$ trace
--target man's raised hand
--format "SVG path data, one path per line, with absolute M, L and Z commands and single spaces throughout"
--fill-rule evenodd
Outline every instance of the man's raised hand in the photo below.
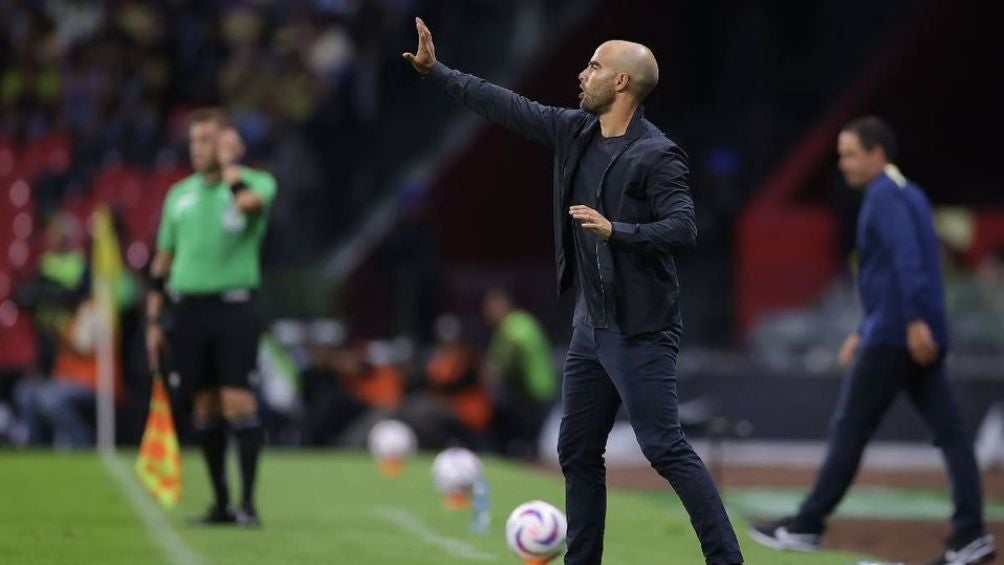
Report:
M 416 28 L 418 36 L 418 46 L 415 54 L 408 52 L 403 53 L 403 57 L 412 64 L 416 71 L 424 75 L 429 73 L 436 62 L 435 49 L 432 38 L 432 33 L 421 18 L 416 17 Z

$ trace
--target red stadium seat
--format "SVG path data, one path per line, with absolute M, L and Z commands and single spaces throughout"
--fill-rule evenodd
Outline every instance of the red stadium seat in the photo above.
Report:
M 0 179 L 0 209 L 8 209 L 12 210 L 27 209 L 32 210 L 33 193 L 32 188 L 27 176 L 20 174 L 15 174 L 4 178 Z
M 106 203 L 112 206 L 122 206 L 128 200 L 141 191 L 144 183 L 144 177 L 143 172 L 133 167 L 122 165 L 116 165 L 103 168 L 95 177 L 92 186 L 92 191 L 97 201 Z
M 85 194 L 77 194 L 64 201 L 62 209 L 74 216 L 81 226 L 87 226 L 97 201 L 95 195 Z
M 31 365 L 36 356 L 36 343 L 34 331 L 30 320 L 26 313 L 17 309 L 10 301 L 0 300 L 0 368 L 11 369 L 23 369 Z
M 0 303 L 7 299 L 11 294 L 13 290 L 14 280 L 7 271 L 6 265 L 4 261 L 0 258 Z
M 144 191 L 142 200 L 136 210 L 138 229 L 132 233 L 139 241 L 153 241 L 159 223 L 162 206 L 168 191 L 172 185 L 191 173 L 190 169 L 181 167 L 155 169 L 151 174 L 147 185 L 148 190 Z
M 4 138 L 0 138 L 0 179 L 4 179 L 14 174 L 16 168 L 19 161 L 19 156 L 16 145 Z
M 55 173 L 65 172 L 69 166 L 72 153 L 72 143 L 68 135 L 62 132 L 54 131 L 30 142 L 24 147 L 24 151 L 21 157 L 21 168 L 30 178 L 44 172 Z
M 22 268 L 27 263 L 17 263 L 11 261 L 10 252 L 11 247 L 17 240 L 26 238 L 31 239 L 38 231 L 32 203 L 32 192 L 30 184 L 20 175 L 0 179 L 0 267 L 9 273 Z M 16 256 L 24 255 L 19 251 L 15 251 Z M 18 249 L 23 249 L 23 244 Z

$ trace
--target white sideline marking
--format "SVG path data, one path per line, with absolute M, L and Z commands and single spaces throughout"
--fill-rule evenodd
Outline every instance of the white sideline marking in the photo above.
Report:
M 141 488 L 129 471 L 113 452 L 102 452 L 101 458 L 107 472 L 120 487 L 133 508 L 142 520 L 149 536 L 163 551 L 172 565 L 202 565 L 202 558 L 187 545 L 165 517 L 163 512 Z
M 402 529 L 416 535 L 428 544 L 437 546 L 453 556 L 463 559 L 481 561 L 494 561 L 498 559 L 497 555 L 482 551 L 461 540 L 438 534 L 429 528 L 421 519 L 404 509 L 389 507 L 377 509 L 378 515 Z

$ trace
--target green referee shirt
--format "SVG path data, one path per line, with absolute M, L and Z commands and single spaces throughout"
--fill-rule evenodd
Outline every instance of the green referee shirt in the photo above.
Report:
M 274 177 L 268 172 L 242 167 L 242 179 L 263 201 L 263 209 L 256 214 L 244 215 L 235 208 L 230 187 L 224 181 L 209 185 L 202 174 L 196 173 L 180 181 L 171 187 L 165 200 L 157 240 L 157 249 L 172 252 L 173 258 L 168 285 L 168 289 L 184 294 L 205 294 L 241 289 L 256 289 L 260 284 L 259 254 L 267 223 L 267 215 L 275 196 L 277 188 Z

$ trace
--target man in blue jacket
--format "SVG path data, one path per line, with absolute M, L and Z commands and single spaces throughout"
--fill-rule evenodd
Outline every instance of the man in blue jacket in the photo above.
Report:
M 931 432 L 946 461 L 955 511 L 947 550 L 932 565 L 966 565 L 990 562 L 995 554 L 994 538 L 985 532 L 979 474 L 972 445 L 943 365 L 949 343 L 939 251 L 930 204 L 922 191 L 892 164 L 897 144 L 892 130 L 877 117 L 863 117 L 848 124 L 838 136 L 839 167 L 850 187 L 866 190 L 857 225 L 858 285 L 865 316 L 858 329 L 845 340 L 838 357 L 842 366 L 850 368 L 832 424 L 829 449 L 813 489 L 794 517 L 750 528 L 753 539 L 772 548 L 811 551 L 817 549 L 824 530 L 824 522 L 843 497 L 856 474 L 863 449 L 900 390 L 904 389 Z
M 744 562 L 736 538 L 710 474 L 684 437 L 679 421 L 676 385 L 676 362 L 682 326 L 678 303 L 679 287 L 673 256 L 675 249 L 694 245 L 696 238 L 694 210 L 688 187 L 688 168 L 685 153 L 642 116 L 641 105 L 658 81 L 658 65 L 650 50 L 636 43 L 613 41 L 602 43 L 580 75 L 580 110 L 544 106 L 483 80 L 451 69 L 437 62 L 431 33 L 421 20 L 416 20 L 419 39 L 417 52 L 403 54 L 415 69 L 456 101 L 487 118 L 552 148 L 555 154 L 553 185 L 556 266 L 559 293 L 574 285 L 577 289 L 573 336 L 564 369 L 563 410 L 558 449 L 560 465 L 565 476 L 568 541 L 565 564 L 592 565 L 601 563 L 606 507 L 604 449 L 620 405 L 623 401 L 640 445 L 653 467 L 671 483 L 687 510 L 708 564 L 735 565 Z

